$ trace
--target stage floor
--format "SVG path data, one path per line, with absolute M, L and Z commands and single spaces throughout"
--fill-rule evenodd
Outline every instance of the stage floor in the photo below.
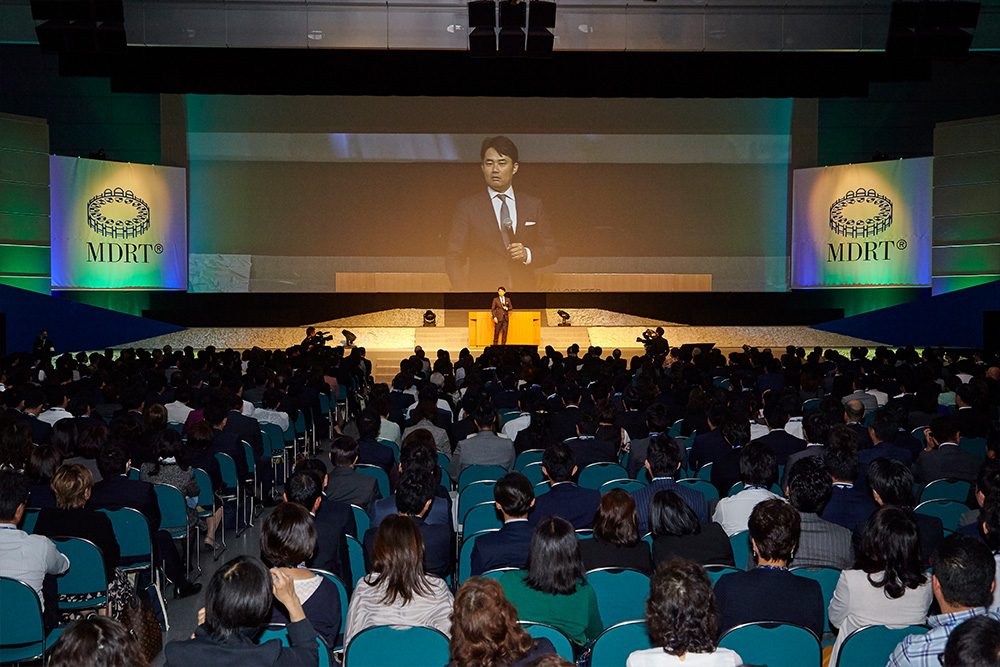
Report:
M 365 347 L 367 356 L 374 362 L 376 381 L 388 381 L 398 370 L 398 361 L 412 353 L 414 346 L 420 345 L 432 359 L 437 349 L 447 349 L 454 358 L 463 347 L 468 347 L 468 310 L 436 311 L 438 327 L 422 327 L 424 309 L 393 309 L 369 314 L 290 327 L 198 328 L 136 341 L 115 347 L 160 348 L 169 344 L 175 349 L 190 345 L 198 350 L 212 344 L 217 348 L 248 349 L 254 347 L 282 349 L 298 344 L 305 336 L 305 327 L 311 324 L 321 331 L 329 331 L 334 337 L 332 343 L 343 344 L 341 330 L 348 329 L 357 336 L 356 345 Z M 542 310 L 541 348 L 550 345 L 563 353 L 574 342 L 585 350 L 590 345 L 600 345 L 607 356 L 617 346 L 626 357 L 643 352 L 636 340 L 646 328 L 662 326 L 672 347 L 688 343 L 713 343 L 725 353 L 739 349 L 745 344 L 758 347 L 783 348 L 788 345 L 845 349 L 855 346 L 876 347 L 880 342 L 849 337 L 804 326 L 690 326 L 673 322 L 658 321 L 600 309 L 564 309 L 572 316 L 568 327 L 552 326 L 561 319 L 551 310 Z

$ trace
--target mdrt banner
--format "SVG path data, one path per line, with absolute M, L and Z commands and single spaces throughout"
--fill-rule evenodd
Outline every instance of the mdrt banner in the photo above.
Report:
M 54 289 L 152 289 L 185 290 L 187 286 L 187 250 L 185 170 L 180 168 L 50 156 L 51 240 L 51 284 Z
M 792 287 L 871 286 L 929 286 L 931 282 L 932 158 L 921 158 L 795 170 L 793 184 Z

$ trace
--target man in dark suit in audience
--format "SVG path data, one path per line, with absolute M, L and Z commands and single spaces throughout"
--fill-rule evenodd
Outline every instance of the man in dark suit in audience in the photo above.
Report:
M 675 479 L 682 462 L 683 448 L 675 439 L 667 435 L 661 435 L 650 438 L 645 464 L 652 480 L 649 485 L 631 493 L 637 505 L 639 528 L 639 534 L 642 535 L 649 531 L 650 501 L 656 492 L 662 490 L 671 490 L 677 493 L 694 511 L 701 523 L 709 521 L 707 503 L 703 494 L 695 489 L 677 484 Z
M 781 489 L 787 488 L 789 473 L 793 465 L 801 459 L 809 457 L 821 457 L 825 449 L 825 443 L 828 437 L 830 429 L 829 423 L 822 413 L 817 412 L 809 415 L 803 419 L 803 432 L 806 442 L 806 448 L 795 454 L 791 455 L 785 465 L 780 482 Z
M 727 497 L 729 490 L 735 483 L 740 481 L 740 459 L 743 447 L 750 442 L 750 424 L 748 420 L 738 413 L 733 413 L 720 424 L 719 429 L 731 449 L 713 463 L 710 478 L 712 483 L 718 489 L 720 498 Z
M 223 431 L 235 435 L 241 442 L 245 442 L 250 445 L 253 453 L 257 479 L 261 482 L 263 499 L 270 503 L 273 484 L 273 469 L 269 452 L 265 453 L 262 434 L 258 420 L 242 413 L 243 400 L 239 393 L 230 393 L 224 397 L 229 409 Z
M 39 389 L 29 389 L 24 397 L 23 410 L 15 413 L 18 419 L 28 424 L 31 431 L 32 443 L 37 444 L 48 444 L 50 440 L 51 426 L 37 418 L 44 408 L 45 394 Z
M 764 409 L 765 422 L 770 430 L 767 434 L 757 439 L 758 442 L 765 443 L 770 446 L 775 455 L 778 465 L 785 465 L 791 455 L 803 451 L 806 447 L 805 441 L 788 433 L 784 429 L 789 417 L 788 413 L 779 401 L 774 401 Z
M 831 496 L 821 514 L 821 518 L 851 530 L 866 521 L 876 507 L 865 490 L 855 484 L 859 472 L 857 443 L 854 431 L 845 426 L 838 425 L 831 429 L 830 440 L 825 450 L 823 458 L 830 475 L 833 486 Z
M 344 435 L 333 440 L 324 463 L 327 467 L 328 481 L 326 489 L 327 496 L 332 500 L 358 506 L 370 513 L 374 504 L 381 496 L 377 481 L 374 477 L 356 471 L 354 467 L 359 457 L 358 445 L 353 437 Z
M 532 535 L 532 528 L 527 516 L 535 504 L 533 488 L 529 480 L 522 473 L 512 472 L 501 478 L 494 487 L 495 508 L 502 513 L 504 524 L 499 531 L 484 533 L 477 537 L 471 553 L 471 576 L 478 576 L 489 570 L 502 567 L 513 567 L 523 569 L 526 565 L 526 561 Z
M 563 441 L 577 436 L 577 425 L 583 414 L 583 410 L 580 408 L 581 394 L 579 387 L 574 384 L 567 384 L 560 388 L 559 395 L 566 406 L 551 417 L 550 430 L 554 440 Z
M 855 400 L 850 400 L 845 404 L 845 421 L 847 425 L 855 434 L 857 441 L 857 446 L 859 450 L 867 449 L 873 446 L 867 427 L 862 423 L 865 416 L 865 408 L 861 401 Z
M 284 500 L 301 505 L 313 515 L 317 538 L 317 550 L 310 564 L 314 567 L 325 570 L 337 575 L 347 585 L 352 581 L 346 535 L 357 535 L 357 528 L 350 506 L 323 498 L 322 491 L 324 479 L 317 470 L 307 465 L 296 469 L 285 483 Z
M 689 466 L 692 471 L 696 472 L 705 465 L 713 462 L 724 455 L 730 448 L 718 426 L 726 417 L 727 411 L 725 406 L 717 405 L 708 410 L 707 421 L 710 431 L 697 434 L 693 440 L 689 456 Z
M 127 507 L 139 511 L 147 520 L 154 549 L 154 558 L 163 564 L 166 575 L 175 585 L 174 596 L 179 598 L 196 594 L 201 588 L 201 583 L 191 583 L 187 580 L 184 566 L 169 533 L 160 529 L 161 514 L 153 484 L 138 480 L 130 480 L 127 476 L 130 464 L 127 451 L 117 443 L 111 442 L 103 447 L 98 456 L 97 464 L 103 480 L 94 484 L 87 508 L 113 510 Z
M 214 401 L 205 407 L 203 412 L 205 420 L 213 429 L 213 441 L 211 449 L 213 454 L 222 453 L 228 455 L 233 459 L 239 479 L 243 480 L 247 478 L 248 472 L 248 467 L 245 454 L 240 440 L 235 434 L 224 431 L 227 423 L 228 408 L 220 402 Z
M 909 468 L 912 463 L 912 457 L 909 451 L 894 444 L 899 434 L 898 424 L 894 415 L 890 411 L 882 409 L 877 411 L 872 418 L 869 430 L 869 435 L 873 443 L 873 447 L 859 451 L 859 475 L 858 482 L 863 488 L 867 482 L 867 469 L 869 464 L 877 458 L 885 457 L 898 460 Z
M 362 464 L 375 465 L 383 469 L 388 475 L 390 469 L 395 463 L 393 450 L 387 446 L 380 444 L 377 440 L 381 427 L 381 418 L 374 410 L 366 409 L 358 416 L 357 423 L 359 437 L 357 441 L 359 452 L 359 458 L 357 463 Z
M 670 420 L 669 408 L 661 403 L 654 403 L 647 409 L 645 421 L 648 435 L 631 441 L 629 457 L 626 469 L 630 477 L 635 479 L 645 464 L 649 442 L 652 437 L 667 433 L 671 425 Z
M 976 406 L 980 402 L 974 390 L 970 384 L 964 383 L 958 386 L 955 391 L 955 401 L 957 409 L 954 416 L 958 424 L 958 429 L 966 438 L 987 438 L 990 432 L 994 428 L 988 415 L 978 410 Z
M 600 505 L 601 497 L 597 490 L 582 488 L 571 481 L 578 470 L 574 453 L 568 445 L 562 443 L 548 447 L 544 452 L 542 462 L 542 471 L 549 480 L 550 490 L 535 499 L 535 508 L 530 517 L 532 527 L 547 516 L 558 515 L 570 522 L 577 529 L 590 528 L 595 514 Z
M 933 420 L 929 428 L 925 430 L 926 448 L 918 457 L 913 469 L 913 473 L 916 483 L 924 485 L 937 479 L 953 478 L 968 481 L 974 484 L 977 478 L 980 465 L 979 459 L 974 455 L 961 449 L 958 444 L 961 436 L 957 420 L 952 416 L 942 416 Z
M 450 574 L 454 566 L 455 534 L 450 525 L 429 524 L 424 520 L 430 510 L 435 494 L 435 482 L 430 474 L 415 472 L 405 474 L 401 476 L 398 490 L 395 495 L 399 516 L 409 516 L 420 532 L 424 542 L 424 568 L 427 573 L 444 578 Z M 364 537 L 365 556 L 370 571 L 372 550 L 376 528 L 371 528 Z
M 564 441 L 574 452 L 577 465 L 581 470 L 594 463 L 602 462 L 617 463 L 618 459 L 614 445 L 605 440 L 600 440 L 595 437 L 598 425 L 597 419 L 592 415 L 584 413 L 580 417 L 576 425 L 577 437 L 569 438 Z

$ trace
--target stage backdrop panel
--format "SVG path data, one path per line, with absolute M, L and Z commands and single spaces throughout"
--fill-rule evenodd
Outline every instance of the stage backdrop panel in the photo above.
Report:
M 51 238 L 52 288 L 57 289 L 101 290 L 112 289 L 186 290 L 187 286 L 186 170 L 180 168 L 50 156 Z
M 931 227 L 932 157 L 796 170 L 793 187 L 792 287 L 909 286 L 929 286 L 931 281 Z

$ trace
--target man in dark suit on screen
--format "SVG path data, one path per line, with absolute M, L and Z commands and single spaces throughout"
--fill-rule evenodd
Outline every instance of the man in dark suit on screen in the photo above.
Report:
M 501 344 L 506 345 L 509 319 L 509 311 L 513 309 L 509 297 L 507 297 L 505 288 L 501 286 L 497 291 L 498 296 L 493 298 L 491 307 L 491 311 L 494 323 L 494 334 L 493 343 L 495 346 L 500 338 Z
M 453 290 L 484 291 L 501 282 L 515 290 L 531 291 L 536 289 L 535 270 L 555 262 L 556 253 L 550 230 L 540 200 L 525 194 L 515 194 L 512 182 L 518 168 L 518 149 L 508 137 L 498 136 L 484 139 L 481 149 L 481 165 L 488 191 L 465 199 L 459 203 L 450 231 L 446 256 L 446 266 Z

